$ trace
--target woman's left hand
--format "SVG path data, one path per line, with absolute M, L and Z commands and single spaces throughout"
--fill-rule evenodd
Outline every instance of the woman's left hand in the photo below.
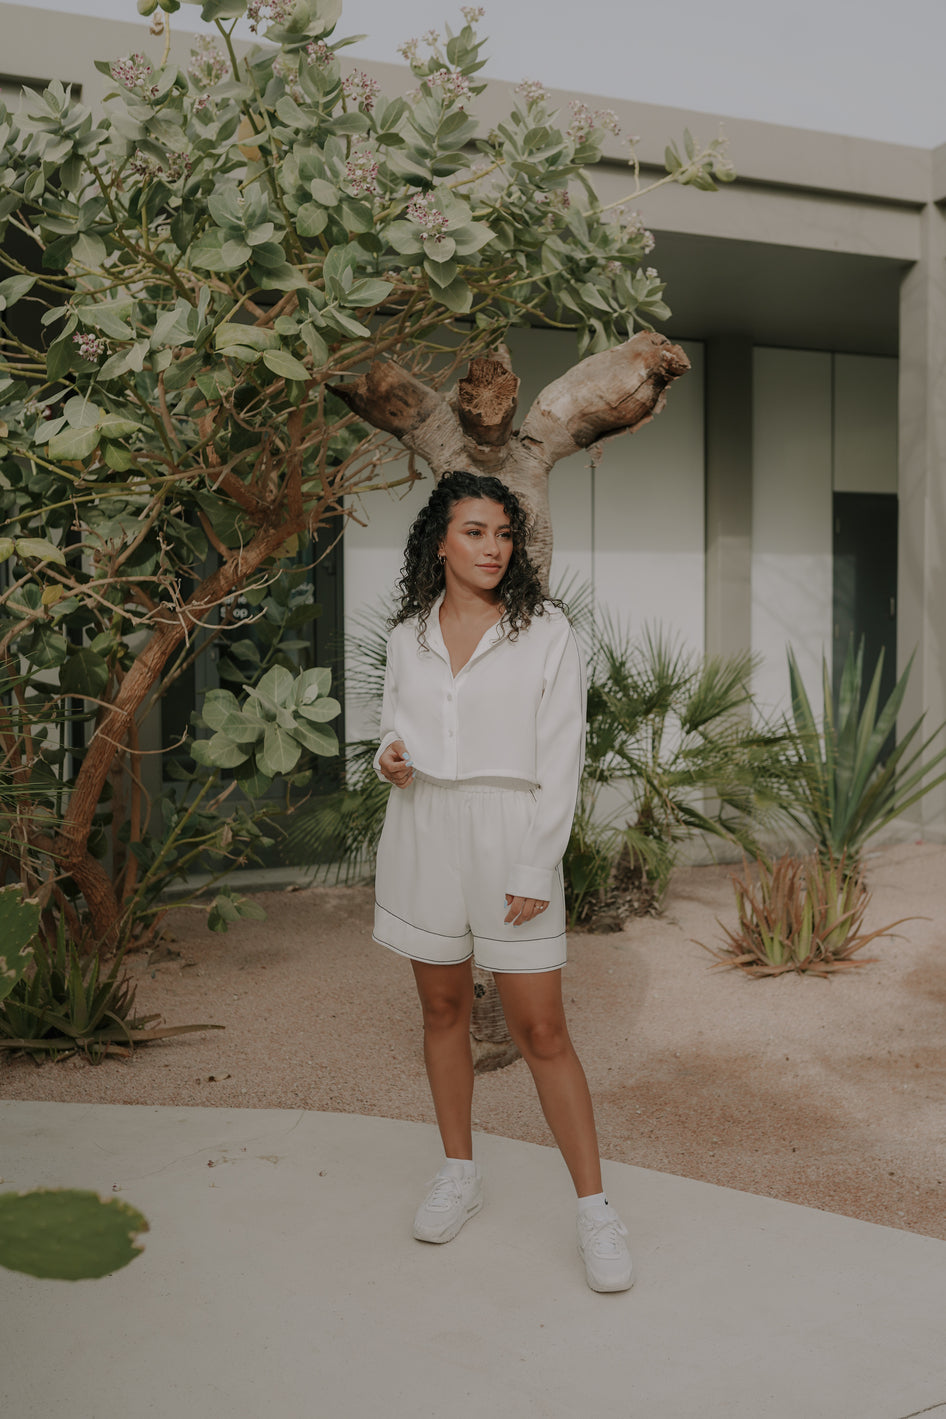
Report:
M 505 924 L 520 925 L 526 923 L 542 913 L 548 908 L 548 901 L 519 896 L 513 896 L 507 893 L 505 897 L 508 909 L 504 920 Z

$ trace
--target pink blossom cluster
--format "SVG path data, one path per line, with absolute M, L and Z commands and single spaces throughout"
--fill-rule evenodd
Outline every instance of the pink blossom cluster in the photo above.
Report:
M 579 146 L 587 141 L 589 137 L 596 129 L 609 132 L 615 135 L 620 134 L 620 125 L 616 114 L 610 110 L 600 110 L 592 111 L 585 103 L 575 100 L 569 104 L 572 114 L 572 120 L 566 134 Z
M 460 7 L 463 16 L 467 24 L 471 26 L 475 25 L 477 21 L 485 17 L 486 10 L 480 6 L 475 6 L 465 5 Z
M 517 86 L 515 91 L 523 95 L 527 105 L 535 104 L 546 101 L 549 96 L 549 92 L 539 80 L 524 79 Z
M 368 147 L 360 147 L 353 150 L 346 164 L 346 178 L 354 195 L 377 195 L 378 191 L 377 182 L 379 171 L 377 156 Z
M 449 220 L 441 211 L 433 207 L 433 196 L 430 192 L 414 197 L 406 209 L 407 217 L 417 222 L 423 229 L 421 235 L 422 240 L 426 242 L 432 237 L 439 242 L 448 228 Z
M 462 110 L 466 101 L 470 99 L 471 95 L 470 82 L 465 76 L 458 72 L 446 68 L 442 68 L 428 77 L 427 82 L 430 87 L 442 89 L 447 96 L 455 98 L 458 102 L 457 106 Z
M 408 63 L 412 65 L 418 62 L 418 51 L 420 41 L 416 38 L 411 38 L 398 47 L 398 52 Z
M 298 81 L 298 69 L 280 56 L 273 62 L 273 75 L 282 80 L 287 91 L 297 103 L 305 102 L 306 97 Z
M 114 61 L 110 67 L 112 78 L 130 90 L 139 89 L 146 97 L 153 97 L 157 92 L 157 86 L 146 84 L 153 72 L 152 66 L 144 56 L 138 53 Z
M 379 83 L 363 71 L 354 71 L 345 78 L 342 86 L 345 96 L 361 105 L 366 111 L 370 112 L 374 105 L 375 99 L 380 89 Z
M 655 241 L 653 233 L 645 228 L 643 216 L 638 212 L 634 212 L 624 224 L 626 235 L 631 238 L 639 234 L 642 239 L 642 249 L 644 254 L 648 254 L 654 249 Z M 624 217 L 624 209 L 619 209 L 618 216 L 622 221 Z
M 196 85 L 203 89 L 209 89 L 227 75 L 229 68 L 227 60 L 221 49 L 213 41 L 210 36 L 202 35 L 196 39 L 188 66 L 188 73 Z
M 249 0 L 246 15 L 252 33 L 257 33 L 260 25 L 268 22 L 276 24 L 284 22 L 291 14 L 294 7 L 295 0 Z
M 429 47 L 434 48 L 438 46 L 440 42 L 440 33 L 435 29 L 431 27 L 423 36 L 423 40 Z
M 645 276 L 649 279 L 654 280 L 658 279 L 659 274 L 656 268 L 652 267 L 647 267 L 645 271 Z
M 334 53 L 323 40 L 311 41 L 306 47 L 306 53 L 310 62 L 322 67 L 328 65 L 334 58 Z
M 537 194 L 536 201 L 541 204 L 546 205 L 553 211 L 567 211 L 571 205 L 571 198 L 566 188 L 550 192 Z
M 128 168 L 142 179 L 161 178 L 170 184 L 191 173 L 192 163 L 189 155 L 180 153 L 169 153 L 164 166 L 153 158 L 137 150 L 128 160 Z
M 89 332 L 78 332 L 73 335 L 74 343 L 78 346 L 81 357 L 90 362 L 94 362 L 100 359 L 107 351 L 107 345 L 104 339 Z

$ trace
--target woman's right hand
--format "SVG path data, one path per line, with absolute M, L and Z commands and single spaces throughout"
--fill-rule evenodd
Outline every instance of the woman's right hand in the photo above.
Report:
M 396 787 L 405 788 L 413 781 L 413 763 L 402 740 L 394 740 L 381 754 L 378 761 L 380 771 L 384 777 Z

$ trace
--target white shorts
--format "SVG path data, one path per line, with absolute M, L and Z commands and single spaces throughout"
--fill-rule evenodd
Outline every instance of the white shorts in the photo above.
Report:
M 547 909 L 520 927 L 505 923 L 508 867 L 520 860 L 522 843 L 532 821 L 535 796 L 529 785 L 515 781 L 489 780 L 439 781 L 415 773 L 414 782 L 406 789 L 391 789 L 377 860 L 374 940 L 414 960 L 435 964 L 459 964 L 473 957 L 477 965 L 492 972 L 538 972 L 561 968 L 566 960 L 565 913 L 561 866 L 556 870 L 553 897 Z

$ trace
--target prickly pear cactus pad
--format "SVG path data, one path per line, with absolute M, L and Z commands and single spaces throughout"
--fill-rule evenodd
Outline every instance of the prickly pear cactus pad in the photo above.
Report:
M 91 1191 L 42 1189 L 20 1194 L 0 1194 L 0 1266 L 41 1278 L 76 1280 L 102 1277 L 127 1265 L 144 1249 L 134 1244 L 136 1235 L 148 1231 L 148 1223 L 139 1211 L 119 1199 L 102 1199 Z
M 34 936 L 38 925 L 40 913 L 39 903 L 33 899 L 25 898 L 24 888 L 18 883 L 0 889 L 0 999 L 6 996 L 23 973 L 32 957 L 32 951 L 29 944 Z

